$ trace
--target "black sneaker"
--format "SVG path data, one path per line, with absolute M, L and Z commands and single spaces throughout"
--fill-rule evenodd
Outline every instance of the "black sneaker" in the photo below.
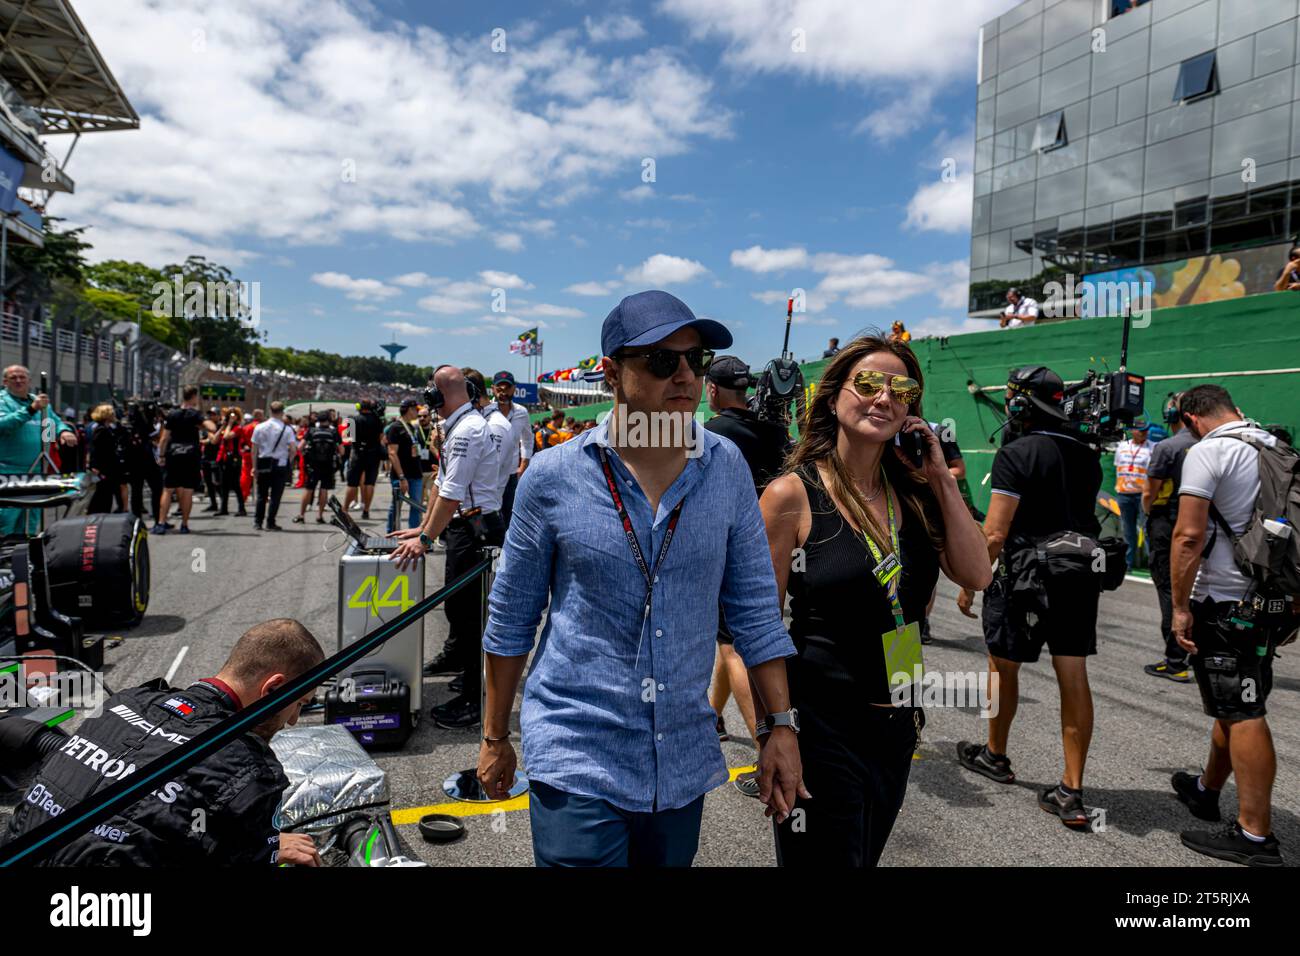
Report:
M 1056 814 L 1066 826 L 1075 829 L 1088 829 L 1090 821 L 1082 800 L 1081 794 L 1068 794 L 1062 790 L 1060 786 L 1053 786 L 1043 791 L 1039 798 L 1039 807 L 1048 812 Z
M 457 674 L 448 684 L 449 690 L 456 694 L 460 694 L 463 690 L 464 686 L 464 674 Z
M 920 631 L 921 643 L 924 645 L 928 645 L 932 643 L 932 638 L 928 618 L 922 620 Z
M 1145 665 L 1143 669 L 1146 674 L 1167 679 L 1179 683 L 1190 683 L 1192 679 L 1186 663 L 1177 664 L 1162 660 L 1161 663 Z
M 305 519 L 303 515 L 299 515 L 292 518 L 292 523 L 299 524 L 305 523 Z
M 1179 835 L 1183 845 L 1196 852 L 1215 858 L 1248 866 L 1277 867 L 1284 865 L 1278 840 L 1271 834 L 1261 843 L 1251 841 L 1242 834 L 1239 825 L 1235 822 L 1215 830 L 1205 831 L 1184 831 Z
M 1198 785 L 1199 775 L 1178 771 L 1171 776 L 1171 783 L 1179 800 L 1184 803 L 1197 818 L 1211 822 L 1218 822 L 1222 819 L 1219 807 L 1220 790 L 1201 789 Z
M 724 718 L 720 715 L 717 717 L 715 725 L 719 742 L 726 742 L 730 740 L 729 734 L 726 728 Z
M 261 523 L 255 522 L 254 525 L 255 530 L 260 531 L 264 528 L 263 527 Z
M 467 728 L 478 724 L 480 720 L 479 704 L 477 700 L 462 696 L 454 699 L 443 705 L 432 708 L 430 714 L 435 724 L 443 729 L 458 729 Z
M 983 775 L 998 783 L 1012 783 L 1015 779 L 1015 775 L 1010 766 L 1009 758 L 1005 755 L 997 756 L 987 749 L 987 745 L 961 741 L 957 746 L 957 754 L 960 764 L 967 769 Z
M 756 772 L 750 772 L 738 775 L 734 781 L 734 785 L 737 790 L 745 796 L 757 799 L 760 795 L 760 789 L 758 777 Z
M 361 516 L 363 520 L 370 520 L 370 514 L 368 510 L 363 511 Z
M 265 527 L 265 530 L 270 531 L 281 531 L 284 529 L 280 525 L 273 523 L 268 522 Z
M 461 667 L 444 653 L 441 653 L 423 665 L 422 673 L 426 676 L 434 676 L 461 673 Z

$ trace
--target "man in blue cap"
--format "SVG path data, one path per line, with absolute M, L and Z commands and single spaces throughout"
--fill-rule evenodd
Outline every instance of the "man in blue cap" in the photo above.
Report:
M 765 737 L 759 763 L 760 794 L 769 815 L 784 819 L 804 789 L 797 744 L 798 716 L 790 707 L 784 660 L 795 652 L 781 617 L 766 535 L 749 469 L 737 448 L 693 422 L 713 350 L 731 345 L 732 335 L 716 321 L 697 318 L 683 302 L 662 291 L 627 296 L 607 317 L 602 328 L 602 369 L 616 401 L 607 421 L 535 460 L 521 477 L 484 635 L 488 696 L 478 774 L 489 795 L 501 798 L 512 783 L 517 760 L 509 734 L 512 703 L 544 609 L 550 608 L 536 657 L 526 681 L 521 719 L 535 861 L 539 866 L 634 865 L 687 866 L 697 850 L 704 793 L 729 780 L 708 700 L 719 601 L 765 711 L 774 713 L 775 730 Z

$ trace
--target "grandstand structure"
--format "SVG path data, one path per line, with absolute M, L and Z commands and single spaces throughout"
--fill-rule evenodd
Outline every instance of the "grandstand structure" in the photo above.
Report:
M 120 389 L 138 393 L 169 388 L 178 381 L 181 364 L 173 350 L 143 335 L 133 323 L 114 323 L 79 304 L 60 304 L 48 301 L 48 290 L 35 289 L 9 266 L 9 245 L 42 247 L 44 243 L 43 215 L 56 193 L 72 193 L 76 187 L 66 168 L 81 134 L 136 129 L 141 121 L 68 0 L 0 0 L 0 293 L 0 364 L 20 363 L 49 376 L 49 393 L 57 408 L 80 407 Z M 73 137 L 61 160 L 48 151 L 43 137 L 62 134 Z

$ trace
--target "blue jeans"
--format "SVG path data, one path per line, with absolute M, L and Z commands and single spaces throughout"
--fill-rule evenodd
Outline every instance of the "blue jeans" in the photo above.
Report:
M 1134 567 L 1136 562 L 1138 541 L 1138 529 L 1140 525 L 1145 525 L 1144 517 L 1141 506 L 1142 495 L 1137 493 L 1117 493 L 1116 497 L 1120 507 L 1120 513 L 1123 536 L 1127 546 L 1127 562 L 1130 569 Z
M 537 867 L 646 866 L 669 867 L 689 867 L 697 851 L 704 795 L 682 808 L 652 812 L 635 812 L 623 810 L 600 798 L 569 794 L 535 780 L 530 782 L 529 809 L 535 861 Z
M 390 533 L 396 530 L 396 509 L 398 501 L 397 496 L 400 491 L 400 480 L 394 479 L 391 483 L 393 497 L 389 508 L 387 520 L 387 531 Z M 407 479 L 408 487 L 408 497 L 417 502 L 422 502 L 422 478 Z M 424 516 L 421 512 L 413 508 L 408 504 L 407 528 L 419 528 Z

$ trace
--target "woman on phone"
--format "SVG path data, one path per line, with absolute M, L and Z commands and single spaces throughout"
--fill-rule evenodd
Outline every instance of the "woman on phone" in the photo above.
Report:
M 781 602 L 788 589 L 792 599 L 792 635 L 798 656 L 787 660 L 792 702 L 798 714 L 799 745 L 810 799 L 799 798 L 796 810 L 776 831 L 778 864 L 792 866 L 875 866 L 903 802 L 913 754 L 925 719 L 919 702 L 920 624 L 940 569 L 959 587 L 984 588 L 992 578 L 984 535 L 967 509 L 935 436 L 921 416 L 922 371 L 906 343 L 863 335 L 842 349 L 830 360 L 802 422 L 799 441 L 787 462 L 786 473 L 769 484 L 761 500 Z M 763 719 L 759 729 L 761 746 L 767 740 Z

